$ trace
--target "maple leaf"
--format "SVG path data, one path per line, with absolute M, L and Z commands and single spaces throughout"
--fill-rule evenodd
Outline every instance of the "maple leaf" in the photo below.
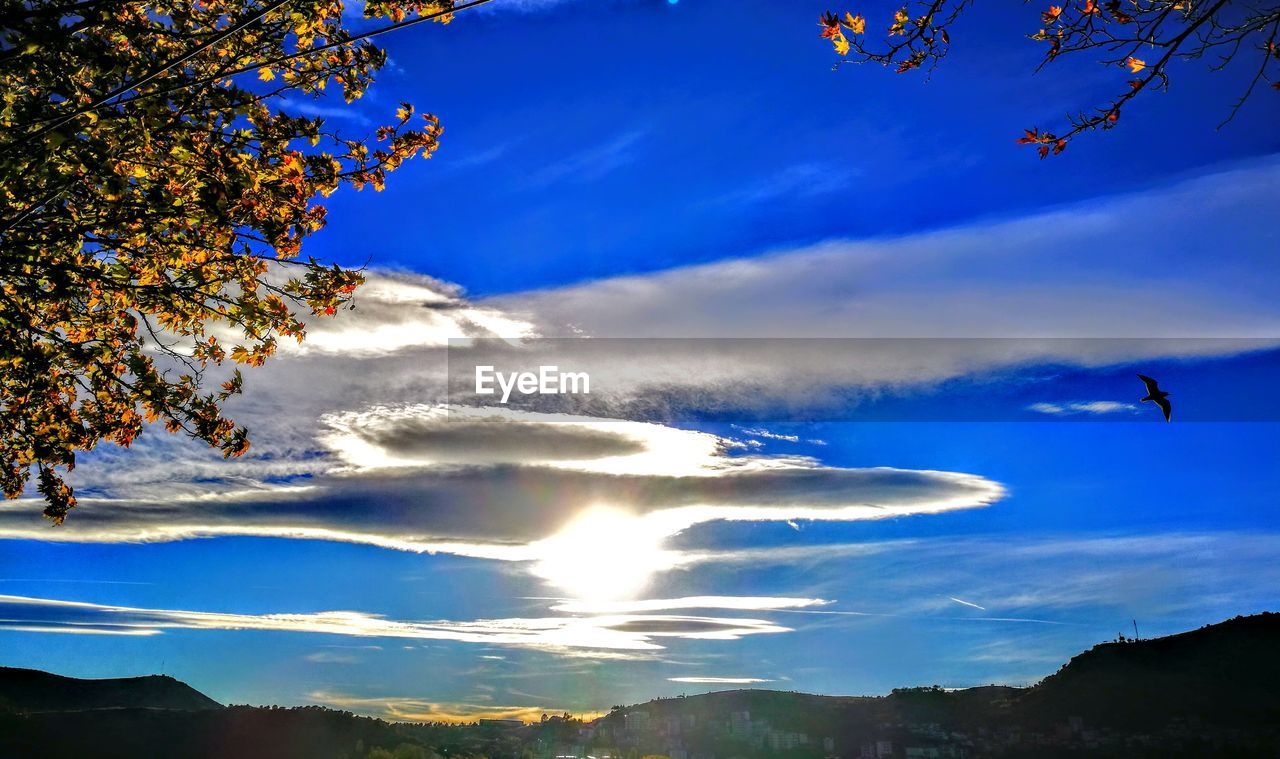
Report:
M 1143 60 L 1133 57 L 1128 57 L 1124 63 L 1132 73 L 1138 73 L 1146 68 L 1146 64 Z
M 850 13 L 846 13 L 843 24 L 852 34 L 863 34 L 865 31 L 865 18 L 861 15 L 854 16 Z
M 819 35 L 824 38 L 833 38 L 840 34 L 840 25 L 838 17 L 833 13 L 828 11 L 820 15 L 820 24 L 823 28 Z
M 837 33 L 832 39 L 833 45 L 835 50 L 838 54 L 843 56 L 848 54 L 851 48 L 851 46 L 848 40 L 843 34 Z
M 1063 9 L 1059 6 L 1050 6 L 1049 9 L 1041 14 L 1043 22 L 1047 25 L 1053 24 L 1058 18 L 1060 16 Z

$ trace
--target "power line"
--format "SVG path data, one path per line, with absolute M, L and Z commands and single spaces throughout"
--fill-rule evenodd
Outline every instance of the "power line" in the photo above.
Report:
M 115 98 L 125 94 L 156 79 L 176 66 L 182 64 L 255 23 L 271 12 L 287 4 L 293 0 L 276 0 L 248 18 L 216 35 L 203 43 L 134 81 L 119 86 L 97 100 L 59 119 L 53 123 L 25 137 L 16 144 L 35 138 L 69 122 L 80 116 L 93 111 Z
M 471 0 L 448 9 L 421 16 L 356 35 L 344 40 L 336 41 L 295 53 L 277 57 L 198 79 L 168 88 L 140 94 L 118 103 L 120 105 L 149 97 L 168 94 L 192 87 L 245 73 L 294 59 L 306 57 L 322 51 L 337 48 L 394 31 L 406 28 L 457 12 L 492 2 L 492 0 Z
M 258 62 L 210 76 L 183 83 L 173 87 L 138 94 L 128 99 L 115 101 L 114 105 L 123 105 L 143 98 L 168 94 L 280 63 L 336 48 L 436 19 L 463 10 L 486 4 L 493 0 L 471 0 L 444 10 L 435 12 L 352 36 L 346 39 L 329 43 L 294 53 Z M 152 81 L 174 67 L 189 60 L 209 48 L 259 20 L 272 11 L 293 0 L 278 0 L 259 13 L 134 82 L 122 85 L 96 101 L 7 146 L 6 151 L 106 105 L 112 100 Z

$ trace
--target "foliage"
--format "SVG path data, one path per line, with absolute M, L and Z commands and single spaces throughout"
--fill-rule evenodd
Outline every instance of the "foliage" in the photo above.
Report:
M 1040 27 L 1029 36 L 1046 47 L 1042 67 L 1067 54 L 1093 54 L 1101 57 L 1101 62 L 1132 75 L 1120 93 L 1097 109 L 1072 116 L 1068 127 L 1059 133 L 1030 128 L 1016 142 L 1034 146 L 1041 158 L 1062 153 L 1070 141 L 1085 131 L 1114 128 L 1127 105 L 1143 91 L 1168 89 L 1171 62 L 1211 57 L 1215 71 L 1224 68 L 1238 56 L 1253 57 L 1247 64 L 1249 77 L 1227 120 L 1233 116 L 1261 83 L 1280 91 L 1280 5 L 1275 2 L 1233 3 L 1229 0 L 1081 0 L 1047 7 L 1040 15 Z M 880 63 L 902 73 L 919 69 L 932 70 L 950 50 L 951 30 L 972 0 L 913 0 L 899 8 L 888 22 L 884 43 L 868 43 L 863 15 L 824 13 L 820 16 L 821 37 L 830 40 L 842 63 Z
M 59 523 L 76 502 L 60 471 L 74 468 L 77 454 L 105 441 L 128 447 L 150 421 L 206 442 L 231 458 L 248 450 L 247 432 L 222 414 L 222 403 L 242 389 L 239 370 L 208 381 L 205 372 L 223 363 L 261 366 L 282 339 L 303 340 L 308 316 L 332 315 L 350 299 L 362 275 L 300 257 L 302 242 L 326 223 L 322 199 L 342 186 L 382 188 L 387 174 L 415 155 L 430 155 L 442 131 L 437 119 L 401 103 L 393 121 L 362 141 L 337 133 L 320 120 L 289 113 L 298 101 L 337 89 L 348 103 L 362 96 L 387 58 L 382 50 L 345 27 L 342 0 L 0 0 L 0 368 L 0 486 L 9 499 L 22 494 L 34 467 L 48 516 Z M 399 21 L 411 13 L 448 22 L 454 0 L 370 0 L 364 13 Z

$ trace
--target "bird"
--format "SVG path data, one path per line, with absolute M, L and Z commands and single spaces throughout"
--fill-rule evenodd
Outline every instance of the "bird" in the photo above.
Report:
M 1171 417 L 1171 405 L 1168 399 L 1169 393 L 1161 390 L 1158 386 L 1157 380 L 1148 376 L 1141 374 L 1136 375 L 1144 384 L 1147 391 L 1147 395 L 1139 400 L 1142 402 L 1154 402 L 1162 411 L 1166 422 L 1169 422 Z

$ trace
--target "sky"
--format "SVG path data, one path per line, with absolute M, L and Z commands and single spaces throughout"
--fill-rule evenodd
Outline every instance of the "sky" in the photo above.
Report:
M 321 704 L 399 720 L 596 712 L 650 698 L 736 687 L 870 695 L 909 685 L 1033 684 L 1083 649 L 1121 634 L 1161 635 L 1280 606 L 1280 524 L 1277 520 L 1280 326 L 1277 214 L 1280 210 L 1280 101 L 1264 91 L 1222 130 L 1237 78 L 1180 65 L 1169 92 L 1141 98 L 1115 130 L 1077 140 L 1063 156 L 1044 162 L 1012 142 L 1028 126 L 1049 128 L 1125 86 L 1125 72 L 1068 60 L 1034 75 L 1036 6 L 974 7 L 954 33 L 953 53 L 929 79 L 849 65 L 836 72 L 815 20 L 824 7 L 796 2 L 498 0 L 445 26 L 423 25 L 382 39 L 391 61 L 368 97 L 351 107 L 329 101 L 291 103 L 358 136 L 407 100 L 440 116 L 446 130 L 438 154 L 394 172 L 384 193 L 339 191 L 308 255 L 371 269 L 353 311 L 311 326 L 311 339 L 247 374 L 246 393 L 228 409 L 252 430 L 253 452 L 234 463 L 156 430 L 128 450 L 96 450 L 73 474 L 82 503 L 61 529 L 43 522 L 33 497 L 0 505 L 0 663 L 93 678 L 167 672 L 225 703 Z M 450 406 L 453 376 L 494 344 L 591 369 L 591 402 Z M 1173 396 L 1174 422 L 1161 422 L 1135 373 L 1154 375 Z

